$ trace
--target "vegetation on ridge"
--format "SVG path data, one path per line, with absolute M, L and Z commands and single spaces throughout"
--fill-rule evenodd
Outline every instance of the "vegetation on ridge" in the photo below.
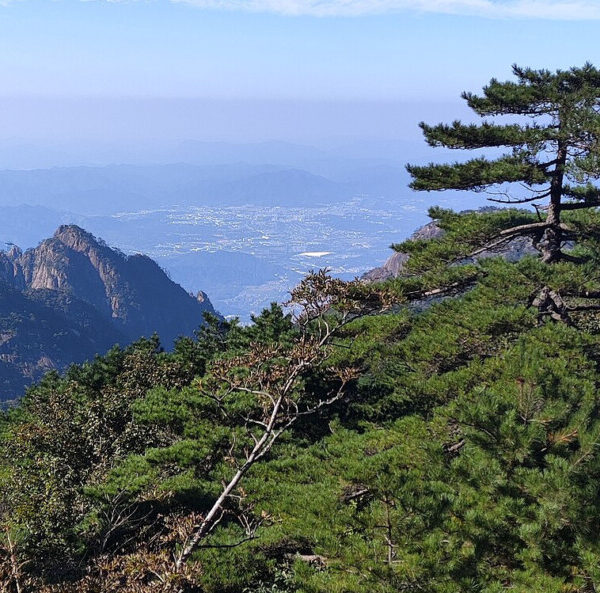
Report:
M 459 214 L 437 208 L 430 212 L 445 233 L 436 239 L 405 242 L 397 247 L 410 255 L 404 276 L 379 284 L 338 281 L 321 272 L 309 275 L 294 292 L 291 312 L 273 304 L 248 327 L 210 317 L 195 337 L 180 339 L 173 352 L 162 352 L 157 340 L 144 340 L 68 370 L 64 376 L 49 374 L 0 419 L 0 580 L 5 591 L 53 593 L 398 593 L 499 593 L 506 590 L 540 593 L 590 593 L 600 588 L 600 447 L 600 324 L 596 307 L 588 298 L 600 295 L 599 257 L 600 215 L 594 208 L 565 211 L 562 222 L 579 235 L 567 258 L 524 257 L 513 263 L 501 258 L 468 258 L 501 230 L 529 224 L 534 215 L 517 209 Z
M 511 152 L 494 159 L 477 157 L 465 162 L 422 166 L 409 165 L 407 169 L 413 176 L 412 189 L 428 191 L 450 189 L 483 191 L 494 191 L 493 201 L 508 204 L 535 202 L 539 220 L 503 229 L 491 246 L 496 247 L 508 241 L 516 235 L 529 235 L 540 250 L 544 261 L 550 263 L 567 257 L 561 249 L 565 241 L 578 239 L 578 235 L 562 219 L 562 212 L 597 207 L 600 203 L 600 191 L 593 183 L 600 175 L 600 116 L 599 109 L 600 87 L 600 71 L 588 63 L 581 68 L 553 72 L 512 66 L 517 81 L 500 82 L 494 78 L 483 90 L 483 97 L 466 91 L 463 96 L 470 108 L 481 117 L 521 116 L 519 123 L 500 124 L 485 119 L 481 125 L 464 124 L 459 121 L 431 126 L 422 121 L 420 125 L 429 144 L 454 149 L 508 148 Z M 530 118 L 533 123 L 524 123 L 523 118 Z

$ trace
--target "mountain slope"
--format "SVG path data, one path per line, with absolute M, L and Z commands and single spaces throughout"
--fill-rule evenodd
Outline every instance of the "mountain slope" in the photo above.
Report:
M 0 252 L 0 383 L 0 399 L 9 399 L 22 392 L 23 387 L 49 369 L 62 369 L 74 362 L 80 362 L 106 350 L 116 343 L 125 344 L 142 337 L 158 333 L 164 345 L 169 348 L 179 335 L 191 335 L 202 323 L 204 312 L 215 313 L 211 303 L 202 292 L 195 298 L 171 280 L 153 260 L 143 255 L 126 256 L 108 246 L 76 225 L 60 226 L 52 238 L 45 240 L 37 247 L 23 252 L 14 245 L 8 252 Z
M 92 307 L 81 301 L 71 300 L 66 293 L 43 290 L 22 292 L 0 281 L 0 400 L 12 399 L 22 394 L 26 386 L 38 379 L 46 372 L 53 369 L 63 369 L 73 363 L 80 363 L 98 353 L 103 353 L 116 343 L 124 344 L 129 340 Z
M 307 318 L 316 321 L 297 324 L 275 305 L 247 325 L 213 324 L 173 353 L 160 353 L 147 341 L 40 383 L 4 422 L 0 440 L 0 493 L 6 534 L 15 534 L 16 546 L 0 548 L 0 584 L 14 585 L 14 565 L 23 565 L 22 582 L 38 593 L 129 593 L 348 592 L 496 593 L 506 591 L 541 593 L 588 593 L 599 589 L 600 536 L 591 526 L 600 523 L 600 369 L 600 319 L 597 306 L 577 308 L 581 293 L 600 295 L 597 258 L 600 214 L 576 213 L 568 223 L 585 222 L 591 238 L 578 242 L 573 260 L 550 266 L 536 257 L 486 257 L 474 264 L 465 259 L 486 228 L 512 225 L 515 218 L 535 215 L 514 211 L 456 215 L 439 211 L 440 237 L 402 243 L 398 248 L 409 255 L 408 272 L 383 284 L 344 283 L 320 273 L 309 277 L 292 296 Z M 566 322 L 531 297 L 543 286 L 558 292 L 569 306 Z M 456 296 L 420 308 L 412 305 L 435 286 Z M 200 544 L 181 569 L 176 561 L 195 533 Z M 210 535 L 197 529 L 214 508 Z M 257 455 L 270 433 L 274 448 Z M 332 300 L 337 310 L 320 316 Z M 470 289 L 454 292 L 458 281 Z M 335 337 L 326 348 L 322 336 Z

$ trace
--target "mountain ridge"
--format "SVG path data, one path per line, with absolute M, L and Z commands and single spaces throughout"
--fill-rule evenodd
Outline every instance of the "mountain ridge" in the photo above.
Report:
M 45 239 L 36 247 L 23 251 L 13 244 L 8 251 L 0 251 L 0 361 L 13 366 L 17 373 L 0 370 L 0 400 L 11 398 L 31 381 L 50 369 L 62 370 L 71 363 L 81 362 L 105 351 L 117 343 L 125 345 L 143 336 L 149 337 L 157 333 L 167 348 L 181 335 L 191 335 L 202 323 L 204 313 L 217 314 L 207 296 L 201 292 L 195 297 L 171 280 L 160 266 L 149 257 L 141 254 L 127 256 L 76 225 L 61 225 L 51 238 Z

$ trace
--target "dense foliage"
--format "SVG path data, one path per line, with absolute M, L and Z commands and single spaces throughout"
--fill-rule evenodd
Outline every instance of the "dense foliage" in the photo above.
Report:
M 64 376 L 49 374 L 1 419 L 0 478 L 0 576 L 5 591 L 73 592 L 342 593 L 421 591 L 448 593 L 516 591 L 588 593 L 600 586 L 600 541 L 596 527 L 600 518 L 600 328 L 596 311 L 576 309 L 579 293 L 599 291 L 596 244 L 600 218 L 592 212 L 572 212 L 568 223 L 585 228 L 588 239 L 576 245 L 577 260 L 549 265 L 530 255 L 512 263 L 500 258 L 461 261 L 462 254 L 494 230 L 530 216 L 520 211 L 457 214 L 433 210 L 445 234 L 439 239 L 404 243 L 400 249 L 411 254 L 407 276 L 379 285 L 340 282 L 314 273 L 296 291 L 294 317 L 275 304 L 246 327 L 212 318 L 192 339 L 182 339 L 172 353 L 162 352 L 157 340 L 145 340 L 70 369 Z M 265 429 L 259 423 L 273 412 L 273 394 L 283 394 L 275 424 L 282 430 L 270 449 L 264 451 L 229 492 L 215 519 L 178 567 L 177 561 L 230 481 L 249 458 Z M 567 321 L 556 320 L 531 300 L 544 285 L 566 300 Z
M 479 116 L 486 118 L 480 125 L 463 123 L 457 120 L 450 124 L 429 125 L 424 122 L 420 124 L 426 139 L 431 146 L 471 150 L 500 148 L 509 151 L 496 158 L 477 156 L 467 161 L 448 164 L 410 165 L 406 167 L 413 177 L 412 189 L 431 191 L 450 189 L 493 192 L 493 201 L 508 203 L 535 202 L 539 219 L 526 224 L 503 229 L 492 245 L 497 246 L 507 242 L 516 235 L 529 235 L 547 263 L 567 258 L 562 248 L 567 241 L 579 238 L 572 228 L 564 224 L 562 213 L 596 207 L 600 204 L 600 188 L 596 185 L 600 174 L 600 71 L 588 62 L 583 67 L 553 72 L 512 66 L 516 81 L 501 82 L 494 78 L 484 89 L 482 97 L 466 91 L 463 96 L 470 108 Z M 509 124 L 501 120 L 508 116 Z
M 482 96 L 464 95 L 478 114 L 543 116 L 540 124 L 421 126 L 431 144 L 462 148 L 511 146 L 512 156 L 445 166 L 410 167 L 416 189 L 482 188 L 502 182 L 524 181 L 537 197 L 549 197 L 549 205 L 535 214 L 517 209 L 458 213 L 437 208 L 429 211 L 442 233 L 434 239 L 414 239 L 394 247 L 409 256 L 401 277 L 379 285 L 336 280 L 323 271 L 311 274 L 293 291 L 289 309 L 274 304 L 246 327 L 209 316 L 194 339 L 182 338 L 171 353 L 162 352 L 158 339 L 144 340 L 59 374 L 47 374 L 17 406 L 0 417 L 0 587 L 10 593 L 398 593 L 499 593 L 506 590 L 539 593 L 590 593 L 600 588 L 600 305 L 598 189 L 586 181 L 598 177 L 599 72 L 590 65 L 554 73 L 515 68 L 517 83 L 491 82 Z M 509 257 L 493 257 L 490 248 L 505 247 L 521 235 L 528 243 Z

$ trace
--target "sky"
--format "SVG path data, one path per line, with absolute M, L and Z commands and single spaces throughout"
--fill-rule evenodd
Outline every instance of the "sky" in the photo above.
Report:
M 88 0 L 0 0 L 0 151 L 11 143 L 53 143 L 56 149 L 88 142 L 145 144 L 190 139 L 250 142 L 277 139 L 320 144 L 346 137 L 416 138 L 418 120 L 466 116 L 459 96 L 462 90 L 478 91 L 491 77 L 509 79 L 511 63 L 553 69 L 600 62 L 597 32 L 600 25 L 600 0 Z

